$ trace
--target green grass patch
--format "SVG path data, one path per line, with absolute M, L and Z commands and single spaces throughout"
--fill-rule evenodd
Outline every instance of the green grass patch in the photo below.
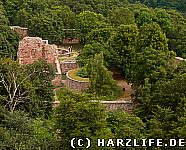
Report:
M 80 70 L 82 68 L 77 68 L 75 69 L 74 69 L 70 71 L 69 70 L 68 76 L 73 79 L 80 81 L 87 82 L 89 82 L 89 78 L 84 78 L 77 76 L 77 74 Z

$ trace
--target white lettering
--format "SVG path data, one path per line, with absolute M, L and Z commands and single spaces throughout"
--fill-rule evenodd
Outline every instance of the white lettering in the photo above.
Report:
M 141 146 L 137 144 L 137 139 L 134 139 L 134 147 L 136 147 Z
M 133 145 L 129 145 L 131 141 L 131 139 L 126 139 L 126 148 L 127 146 L 130 147 Z
M 111 145 L 113 147 L 114 147 L 114 143 L 112 139 L 109 139 L 107 143 L 107 147 L 109 147 Z
M 170 146 L 174 146 L 172 147 L 176 146 L 176 140 L 174 139 L 170 139 Z
M 179 139 L 179 145 L 180 147 L 184 147 L 185 146 L 184 143 L 185 145 L 185 140 L 183 139 Z
M 103 139 L 98 139 L 98 145 L 97 143 L 98 147 L 102 146 L 103 148 L 105 145 L 105 140 Z
M 142 139 L 142 146 L 145 147 L 146 147 L 146 139 Z
M 149 139 L 149 146 L 153 146 L 151 145 L 154 144 L 154 139 Z
M 116 141 L 117 147 L 122 146 L 124 146 L 123 141 L 123 139 L 117 139 L 117 143 Z
M 157 146 L 159 147 L 163 146 L 162 143 L 163 145 L 162 139 L 157 139 Z
M 83 146 L 83 144 L 81 144 L 81 140 L 83 143 L 83 139 L 79 139 L 78 142 L 78 146 Z

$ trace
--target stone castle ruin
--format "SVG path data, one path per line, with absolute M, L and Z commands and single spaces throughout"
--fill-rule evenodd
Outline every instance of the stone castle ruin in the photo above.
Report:
M 43 59 L 54 66 L 56 71 L 56 76 L 53 82 L 54 85 L 58 85 L 61 84 L 61 71 L 60 64 L 58 58 L 58 49 L 56 45 L 54 45 L 48 44 L 48 40 L 42 40 L 41 38 L 37 37 L 26 37 L 22 39 L 19 44 L 18 52 L 17 56 L 18 56 L 19 63 L 25 65 L 30 64 L 34 62 L 40 60 L 38 59 Z
M 88 82 L 83 82 L 72 79 L 68 76 L 68 73 L 73 69 L 78 68 L 78 66 L 76 60 L 70 57 L 71 55 L 75 55 L 74 52 L 70 51 L 67 49 L 62 49 L 53 44 L 52 45 L 48 43 L 48 40 L 43 40 L 42 38 L 36 37 L 28 37 L 27 34 L 27 28 L 17 27 L 19 26 L 14 26 L 10 28 L 17 32 L 21 40 L 19 44 L 18 53 L 17 52 L 18 59 L 20 64 L 24 65 L 31 64 L 40 59 L 44 59 L 55 67 L 56 73 L 54 80 L 51 82 L 55 85 L 61 85 L 62 81 L 61 77 L 61 73 L 66 74 L 67 78 L 65 82 L 63 81 L 67 87 L 68 87 L 75 90 L 76 91 L 82 92 L 83 91 L 88 87 L 90 83 Z M 131 101 L 101 101 L 100 103 L 106 106 L 108 110 L 122 109 L 128 112 L 131 112 L 133 107 L 133 102 Z M 58 57 L 62 57 L 64 59 L 68 56 L 67 60 L 63 60 L 59 61 Z M 78 43 L 78 39 L 77 41 L 70 41 L 70 43 Z

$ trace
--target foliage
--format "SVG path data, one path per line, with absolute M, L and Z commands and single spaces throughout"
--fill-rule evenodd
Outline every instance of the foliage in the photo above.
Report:
M 127 78 L 135 85 L 139 85 L 144 83 L 144 78 L 149 78 L 149 83 L 154 83 L 159 80 L 166 78 L 169 74 L 167 72 L 171 69 L 169 68 L 174 68 L 173 62 L 174 60 L 174 56 L 175 56 L 174 52 L 168 51 L 168 47 L 167 40 L 165 34 L 162 33 L 161 29 L 157 23 L 154 23 L 150 24 L 145 24 L 140 28 L 137 43 L 137 48 L 134 54 L 133 54 L 129 69 L 127 72 Z
M 186 58 L 186 17 L 181 13 L 185 13 L 185 7 L 184 0 L 171 1 L 159 0 L 140 0 L 140 2 L 123 0 L 83 0 L 79 1 L 65 0 L 2 0 L 0 3 L 0 57 L 10 57 L 12 60 L 5 58 L 0 60 L 0 149 L 61 149 L 70 149 L 69 141 L 74 137 L 89 137 L 93 141 L 92 145 L 96 145 L 96 138 L 135 138 L 139 139 L 144 138 L 162 138 L 166 141 L 171 138 L 186 138 L 186 110 L 185 106 L 186 102 L 185 96 L 186 86 L 186 65 L 184 62 L 180 63 L 175 63 L 174 58 L 176 55 L 180 57 Z M 40 61 L 25 67 L 20 65 L 15 61 L 19 39 L 16 33 L 7 26 L 9 25 L 17 25 L 29 28 L 29 32 L 30 36 L 39 36 L 44 39 L 48 39 L 50 43 L 61 44 L 64 36 L 69 37 L 78 36 L 84 45 L 77 60 L 80 66 L 85 67 L 91 82 L 89 93 L 77 95 L 68 91 L 62 91 L 58 96 L 61 103 L 61 107 L 57 108 L 55 125 L 59 132 L 58 141 L 56 141 L 56 132 L 53 128 L 54 123 L 49 119 L 52 115 L 53 87 L 50 82 L 54 77 L 54 69 L 44 61 Z M 107 112 L 97 103 L 90 101 L 97 99 L 99 100 L 112 99 L 118 95 L 119 91 L 111 74 L 106 67 L 112 67 L 113 64 L 132 84 L 135 94 L 133 98 L 138 103 L 135 112 L 137 116 L 119 111 L 113 112 Z M 64 28 L 72 28 L 77 30 L 78 35 L 74 35 L 69 32 L 64 31 Z M 93 149 L 99 149 L 95 147 L 90 147 Z
M 77 76 L 79 76 L 83 78 L 87 78 L 88 76 L 88 74 L 85 68 L 81 68 L 77 73 Z
M 87 64 L 87 68 L 88 76 L 90 80 L 90 85 L 89 92 L 98 96 L 106 96 L 113 97 L 118 96 L 119 90 L 117 86 L 116 81 L 112 78 L 112 74 L 111 73 L 103 64 L 103 53 L 99 53 L 101 54 L 96 54 L 94 58 L 90 59 L 89 63 Z
M 162 138 L 166 140 L 173 137 L 176 138 L 184 138 L 185 136 L 186 135 L 180 133 L 181 130 L 185 131 L 185 124 L 184 126 L 185 118 L 185 95 L 186 74 L 184 73 L 178 74 L 180 73 L 175 73 L 175 75 L 173 78 L 166 81 L 160 81 L 162 80 L 157 81 L 155 85 L 150 84 L 147 79 L 144 85 L 139 88 L 138 93 L 136 93 L 136 99 L 139 104 L 136 110 L 136 114 L 146 122 L 147 122 L 148 130 L 148 135 L 146 135 L 150 138 L 154 137 L 157 138 Z
M 138 26 L 139 27 L 143 25 L 145 23 L 152 23 L 155 18 L 155 14 L 152 9 L 147 7 L 147 6 L 140 4 L 132 4 L 134 5 L 130 5 L 129 9 L 132 11 L 133 11 L 135 19 L 135 22 Z
M 0 58 L 4 57 L 8 57 L 12 59 L 16 59 L 18 46 L 19 41 L 19 37 L 18 37 L 17 33 L 15 33 L 12 29 L 11 30 L 9 26 L 5 25 L 0 25 Z
M 53 101 L 53 93 L 51 81 L 54 77 L 54 70 L 50 65 L 43 61 L 40 61 L 25 67 L 21 65 L 18 64 L 18 62 L 13 61 L 9 59 L 1 59 L 0 62 L 0 80 L 1 100 L 1 104 L 8 108 L 9 111 L 13 113 L 16 110 L 22 110 L 29 113 L 29 115 L 33 117 L 42 116 L 48 117 L 51 113 L 52 106 L 51 102 Z
M 111 37 L 108 42 L 110 46 L 111 60 L 112 60 L 110 63 L 111 65 L 114 64 L 119 68 L 119 70 L 125 73 L 126 67 L 128 66 L 132 56 L 132 52 L 133 54 L 135 52 L 137 39 L 138 33 L 138 29 L 136 25 L 121 25 L 117 27 L 115 32 Z
M 109 27 L 101 28 L 98 29 L 98 28 L 91 30 L 92 31 L 88 33 L 86 37 L 86 44 L 100 43 L 104 45 L 104 43 L 105 45 L 110 37 L 111 37 L 113 30 L 112 26 Z
M 75 0 L 77 1 L 66 0 L 62 0 L 61 3 L 67 5 L 77 14 L 81 13 L 79 12 L 87 11 L 91 11 L 97 13 L 99 13 L 105 16 L 109 15 L 108 14 L 109 9 L 113 9 L 111 8 L 116 7 L 124 6 L 128 4 L 128 0 L 104 0 L 106 1 L 98 0 L 83 0 L 79 1 Z
M 58 14 L 58 18 L 59 17 L 62 19 L 63 23 L 65 29 L 74 29 L 76 25 L 75 18 L 75 14 L 68 6 L 64 5 L 65 6 L 53 6 L 51 9 L 55 12 L 52 12 Z
M 3 6 L 1 0 L 0 2 L 0 25 L 8 25 L 9 21 L 8 23 L 8 18 L 6 16 L 6 12 Z
M 158 7 L 156 8 L 160 7 L 168 9 L 176 9 L 181 12 L 186 13 L 185 9 L 186 7 L 186 5 L 184 0 L 178 0 L 174 1 L 176 0 L 172 0 L 166 1 L 168 0 L 157 0 L 159 1 L 155 0 L 141 0 L 139 1 L 151 7 L 155 8 Z M 129 0 L 132 2 L 136 2 L 138 0 Z
M 16 111 L 13 113 L 8 112 L 2 108 L 1 109 L 1 114 L 0 129 L 0 148 L 3 149 L 36 149 L 34 148 L 41 149 L 57 149 L 57 145 L 56 136 L 49 127 L 49 121 L 45 122 L 38 119 L 39 120 L 34 120 L 29 118 L 25 113 L 26 112 L 20 112 Z
M 108 66 L 108 62 L 110 61 L 110 56 L 109 47 L 105 44 L 103 44 L 95 42 L 95 43 L 90 44 L 86 44 L 83 48 L 83 49 L 80 50 L 80 53 L 77 58 L 77 61 L 80 66 L 84 66 L 89 62 L 90 58 L 93 58 L 95 54 L 99 54 L 99 53 L 103 52 L 105 63 L 104 61 L 104 65 Z
M 4 91 L 5 92 L 1 94 L 1 101 L 3 101 L 4 106 L 8 108 L 9 111 L 13 113 L 17 108 L 18 110 L 18 106 L 26 102 L 26 101 L 30 101 L 30 100 L 32 96 L 32 92 L 33 88 L 29 81 L 29 78 L 33 73 L 27 74 L 27 72 L 25 68 L 17 63 L 17 62 L 10 60 L 12 59 L 6 58 L 8 59 L 1 59 L 0 62 L 0 84 L 2 91 Z
M 50 116 L 52 112 L 52 103 L 54 99 L 53 88 L 53 86 L 51 82 L 54 78 L 55 74 L 55 70 L 53 66 L 45 61 L 43 60 L 39 60 L 39 61 L 29 65 L 27 65 L 27 70 L 28 74 L 32 74 L 30 73 L 34 72 L 30 77 L 30 81 L 34 87 L 34 94 L 33 98 L 34 100 L 27 103 L 24 106 L 28 111 L 31 115 L 35 117 L 38 116 L 50 117 Z
M 169 37 L 169 33 L 170 35 L 173 29 L 173 23 L 172 23 L 170 14 L 167 13 L 165 9 L 156 8 L 154 11 L 155 11 L 156 16 L 154 20 L 156 22 L 160 25 L 161 29 L 165 32 L 163 33 L 166 33 L 167 37 Z
M 167 11 L 167 12 L 170 16 L 171 19 L 170 19 L 173 25 L 172 32 L 166 36 L 170 39 L 169 42 L 169 48 L 174 51 L 175 51 L 178 56 L 186 58 L 186 29 L 185 31 L 186 27 L 186 18 L 180 14 L 180 13 L 173 10 L 169 10 L 171 11 Z
M 110 112 L 108 113 L 107 122 L 108 127 L 111 128 L 112 134 L 113 132 L 116 138 L 127 139 L 127 138 L 138 139 L 138 140 L 144 138 L 145 132 L 145 125 L 140 118 L 132 114 L 128 114 L 128 113 L 121 110 L 115 110 L 117 111 Z
M 134 13 L 127 8 L 123 7 L 118 7 L 120 8 L 117 8 L 113 10 L 111 10 L 109 11 L 108 20 L 112 25 L 116 27 L 122 24 L 127 25 L 136 23 L 135 22 Z
M 61 146 L 65 149 L 69 149 L 70 147 L 70 143 L 69 143 L 72 138 L 80 138 L 84 139 L 87 138 L 91 139 L 92 143 L 91 149 L 92 148 L 96 149 L 96 143 L 95 143 L 98 138 L 102 138 L 106 139 L 108 138 L 112 138 L 113 136 L 109 128 L 106 127 L 106 118 L 104 110 L 97 102 L 91 102 L 86 96 L 71 94 L 73 93 L 68 92 L 68 93 L 59 95 L 60 105 L 57 109 L 56 128 L 60 131 L 59 135 L 61 138 L 60 142 Z
M 77 15 L 77 27 L 80 38 L 84 41 L 82 42 L 85 43 L 85 38 L 87 35 L 92 29 L 104 27 L 106 26 L 106 21 L 105 17 L 102 16 L 104 15 L 93 13 L 95 12 L 88 11 L 84 11 Z
M 56 10 L 46 9 L 45 11 L 38 13 L 32 17 L 29 21 L 29 34 L 32 36 L 38 36 L 43 38 L 44 39 L 48 39 L 50 43 L 54 43 L 59 44 L 63 42 L 63 33 L 64 35 L 63 26 L 63 22 L 62 18 L 58 16 L 58 14 L 54 11 Z

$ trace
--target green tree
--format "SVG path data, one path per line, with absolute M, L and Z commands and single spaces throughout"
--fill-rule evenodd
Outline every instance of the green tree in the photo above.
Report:
M 38 0 L 24 0 L 26 1 L 18 0 L 6 0 L 4 3 L 5 9 L 11 25 L 23 25 L 23 26 L 27 25 L 27 19 L 30 19 L 31 15 L 39 13 L 43 11 L 44 9 L 49 7 L 48 5 L 48 1 Z M 24 19 L 26 20 L 23 20 Z
M 173 76 L 169 79 L 167 78 L 164 80 L 160 80 L 158 81 L 154 84 L 150 84 L 147 79 L 144 85 L 139 87 L 139 89 L 135 96 L 138 103 L 139 104 L 136 109 L 136 114 L 146 122 L 148 128 L 147 129 L 148 134 L 147 135 L 148 138 L 164 138 L 162 139 L 167 140 L 170 138 L 185 138 L 185 134 L 180 132 L 185 130 L 185 114 L 186 110 L 185 99 L 186 89 L 185 91 L 186 79 L 186 73 L 185 71 L 184 73 L 182 69 L 178 74 L 178 70 L 176 69 Z
M 166 12 L 170 15 L 171 21 L 173 25 L 172 32 L 166 36 L 170 39 L 169 42 L 169 47 L 171 50 L 175 51 L 178 56 L 186 58 L 186 29 L 185 31 L 186 27 L 186 18 L 178 12 L 174 11 L 175 10 L 171 10 Z
M 155 13 L 154 13 L 153 9 L 147 7 L 147 6 L 140 4 L 134 4 L 132 5 L 128 8 L 132 11 L 133 11 L 135 17 L 135 21 L 138 26 L 141 26 L 145 23 L 152 23 L 155 17 Z
M 106 125 L 106 115 L 104 109 L 96 102 L 91 102 L 87 96 L 85 95 L 80 95 L 74 94 L 70 92 L 64 92 L 64 89 L 61 89 L 58 93 L 58 97 L 60 101 L 60 105 L 57 109 L 56 124 L 56 129 L 60 130 L 59 135 L 61 139 L 60 141 L 61 147 L 62 145 L 64 149 L 69 149 L 70 147 L 70 140 L 73 138 L 79 138 L 83 139 L 87 138 L 91 139 L 91 149 L 97 149 L 96 146 L 96 141 L 98 138 L 102 138 L 106 139 L 114 137 L 113 136 L 110 130 Z
M 27 8 L 21 8 L 23 9 L 19 9 L 19 10 L 16 14 L 14 22 L 16 23 L 13 23 L 22 27 L 29 27 L 29 26 L 28 22 L 31 17 L 32 17 L 31 13 L 27 10 L 25 9 Z
M 164 33 L 166 33 L 166 37 L 167 35 L 168 37 L 169 33 L 170 35 L 173 29 L 173 25 L 171 20 L 171 16 L 167 13 L 165 9 L 162 9 L 158 8 L 154 10 L 156 14 L 156 17 L 154 21 L 156 21 L 160 26 Z
M 134 13 L 132 11 L 125 7 L 120 7 L 118 8 L 114 9 L 116 10 L 111 10 L 109 11 L 108 20 L 112 25 L 116 27 L 122 24 L 127 25 L 136 23 L 135 22 Z
M 32 36 L 38 36 L 43 38 L 44 39 L 48 39 L 50 43 L 52 43 L 59 44 L 63 42 L 63 33 L 64 35 L 63 26 L 63 21 L 61 17 L 59 17 L 55 10 L 52 10 L 47 8 L 43 11 L 39 13 L 38 13 L 32 17 L 29 21 L 29 34 Z
M 29 79 L 29 80 L 34 88 L 34 91 L 33 100 L 28 102 L 24 104 L 24 109 L 28 111 L 30 115 L 31 115 L 35 118 L 36 116 L 41 117 L 45 116 L 43 117 L 47 118 L 50 117 L 52 113 L 52 102 L 54 101 L 53 86 L 51 81 L 53 80 L 55 75 L 55 71 L 54 67 L 50 64 L 43 60 L 39 60 L 39 61 L 32 64 L 26 66 L 26 71 L 27 69 L 28 74 L 32 74 Z
M 106 19 L 102 16 L 104 15 L 93 13 L 95 12 L 85 11 L 77 15 L 77 27 L 79 35 L 83 42 L 84 44 L 85 42 L 85 38 L 87 35 L 92 29 L 104 27 L 106 26 Z
M 58 14 L 59 17 L 62 18 L 63 23 L 64 27 L 64 28 L 69 29 L 69 28 L 71 29 L 75 29 L 76 25 L 75 13 L 67 6 L 65 5 L 63 6 L 53 6 L 51 9 L 57 14 Z
M 130 138 L 139 140 L 145 137 L 145 123 L 143 123 L 141 119 L 133 114 L 130 114 L 121 110 L 116 110 L 112 112 L 108 112 L 107 123 L 108 127 L 110 128 L 112 132 L 115 136 L 116 138 L 125 139 Z
M 8 25 L 9 21 L 8 23 L 8 18 L 6 16 L 6 12 L 3 6 L 1 0 L 0 2 L 0 25 Z
M 39 117 L 49 117 L 52 111 L 53 92 L 52 87 L 51 81 L 54 77 L 54 70 L 52 66 L 48 64 L 44 61 L 40 61 L 30 65 L 26 66 L 26 67 L 21 65 L 17 62 L 10 59 L 1 59 L 0 62 L 0 86 L 1 96 L 0 94 L 1 101 L 1 105 L 5 106 L 9 111 L 13 113 L 16 110 L 21 110 L 27 112 L 31 116 L 34 118 Z
M 169 9 L 175 9 L 181 12 L 186 13 L 185 9 L 186 7 L 185 1 L 183 0 L 175 0 L 177 1 L 173 0 L 168 0 L 170 1 L 164 0 L 141 0 L 139 1 L 151 7 L 156 8 L 160 8 L 158 7 Z M 132 2 L 136 2 L 138 0 L 129 0 Z
M 52 123 L 48 121 L 43 121 L 39 119 L 35 120 L 32 119 L 28 117 L 28 115 L 23 112 L 19 111 L 21 112 L 16 111 L 13 113 L 11 113 L 1 107 L 0 110 L 1 110 L 0 114 L 1 118 L 0 123 L 0 148 L 3 149 L 10 149 L 14 150 L 18 149 L 22 150 L 23 149 L 59 149 L 58 145 L 56 135 L 54 131 L 50 129 L 54 126 L 50 124 Z
M 111 27 L 108 27 L 104 28 L 98 28 L 91 30 L 92 31 L 88 33 L 86 37 L 86 43 L 88 44 L 92 44 L 97 42 L 102 44 L 104 44 L 102 45 L 107 44 L 108 39 L 110 38 L 114 29 Z
M 18 110 L 18 105 L 20 105 L 20 104 L 30 100 L 31 98 L 32 92 L 32 88 L 33 88 L 29 81 L 29 77 L 35 72 L 35 70 L 29 74 L 28 75 L 26 69 L 22 66 L 17 63 L 19 62 L 12 61 L 12 60 L 8 58 L 9 59 L 0 59 L 0 85 L 2 90 L 6 92 L 5 93 L 1 93 L 0 98 L 1 96 L 1 101 L 3 101 L 5 107 L 7 107 L 9 111 L 13 113 L 17 108 Z
M 110 71 L 104 66 L 103 61 L 103 54 L 102 52 L 99 54 L 95 54 L 95 57 L 90 59 L 88 64 L 87 67 L 88 76 L 90 80 L 90 85 L 89 92 L 98 96 L 98 97 L 103 96 L 107 96 L 112 98 L 116 96 L 118 96 L 119 89 L 118 88 L 116 82 L 112 77 L 112 75 Z
M 87 44 L 83 47 L 84 48 L 80 50 L 80 53 L 77 58 L 78 64 L 81 66 L 85 66 L 90 60 L 90 58 L 93 58 L 95 54 L 100 54 L 98 53 L 103 52 L 104 58 L 105 62 L 104 60 L 104 65 L 108 66 L 110 59 L 110 54 L 108 46 L 105 44 L 103 44 L 95 42 L 96 43 L 91 44 Z
M 163 34 L 161 29 L 157 23 L 153 23 L 151 24 L 145 24 L 140 28 L 137 43 L 137 48 L 133 56 L 129 65 L 129 69 L 127 72 L 127 77 L 134 85 L 138 85 L 138 86 L 143 84 L 145 78 L 149 78 L 149 83 L 154 83 L 159 80 L 166 78 L 169 74 L 167 72 L 173 67 L 174 69 L 174 65 L 172 65 L 174 60 L 175 55 L 174 52 L 168 50 L 168 45 L 166 36 Z
M 11 29 L 10 28 L 9 26 L 5 25 L 0 25 L 0 58 L 4 57 L 8 57 L 12 59 L 16 59 L 18 46 L 19 42 L 19 38 L 16 32 Z
M 125 74 L 127 68 L 131 59 L 132 55 L 135 51 L 136 49 L 136 45 L 138 33 L 138 29 L 136 25 L 121 25 L 116 28 L 116 32 L 112 35 L 108 42 L 110 46 L 111 60 L 112 60 L 110 63 L 111 65 L 114 64 Z

